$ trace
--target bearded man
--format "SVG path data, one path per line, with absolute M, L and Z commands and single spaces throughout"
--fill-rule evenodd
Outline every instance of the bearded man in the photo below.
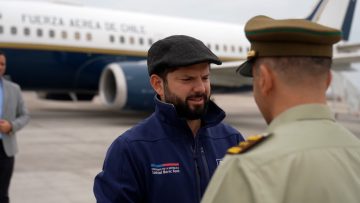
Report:
M 138 203 L 142 202 L 153 203 L 169 202 L 178 203 L 195 203 L 199 202 L 212 175 L 228 149 L 244 139 L 238 131 L 222 122 L 226 113 L 210 100 L 210 63 L 221 64 L 219 58 L 208 49 L 201 41 L 191 37 L 182 35 L 174 35 L 158 41 L 151 46 L 148 52 L 148 68 L 151 84 L 156 93 L 155 100 L 155 112 L 149 117 L 120 136 L 113 142 L 108 151 L 103 166 L 103 171 L 96 176 L 94 186 L 94 193 L 98 203 L 113 203 L 117 202 Z

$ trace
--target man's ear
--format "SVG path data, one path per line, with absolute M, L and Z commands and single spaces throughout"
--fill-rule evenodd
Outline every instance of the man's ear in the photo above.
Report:
M 259 68 L 259 85 L 261 88 L 262 93 L 266 95 L 270 95 L 269 94 L 272 90 L 274 87 L 274 80 L 275 78 L 274 73 L 271 69 L 267 64 L 261 64 Z
M 332 73 L 329 69 L 328 75 L 327 73 L 326 85 L 326 89 L 330 86 L 332 79 Z
M 156 93 L 162 98 L 163 98 L 164 94 L 164 83 L 161 77 L 155 74 L 152 74 L 150 77 L 150 81 L 151 85 Z

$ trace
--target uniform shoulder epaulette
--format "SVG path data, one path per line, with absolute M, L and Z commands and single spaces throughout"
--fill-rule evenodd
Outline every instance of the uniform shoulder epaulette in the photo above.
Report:
M 270 136 L 273 135 L 270 133 L 265 133 L 261 134 L 252 136 L 248 136 L 246 140 L 241 142 L 237 145 L 228 149 L 227 152 L 227 154 L 241 154 L 247 151 L 252 148 L 258 144 L 262 142 Z

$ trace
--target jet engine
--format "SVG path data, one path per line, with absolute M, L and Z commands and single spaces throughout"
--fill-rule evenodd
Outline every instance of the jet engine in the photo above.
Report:
M 99 91 L 100 97 L 103 103 L 113 108 L 120 109 L 147 110 L 154 110 L 154 97 L 155 93 L 150 84 L 146 62 L 144 60 L 139 62 L 118 62 L 112 63 L 107 65 L 102 72 L 100 79 L 99 86 Z

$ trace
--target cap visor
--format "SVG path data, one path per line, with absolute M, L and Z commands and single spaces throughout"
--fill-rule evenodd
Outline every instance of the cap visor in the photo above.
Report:
M 248 77 L 253 77 L 252 72 L 253 60 L 248 60 L 246 61 L 237 68 L 236 72 L 243 76 Z

